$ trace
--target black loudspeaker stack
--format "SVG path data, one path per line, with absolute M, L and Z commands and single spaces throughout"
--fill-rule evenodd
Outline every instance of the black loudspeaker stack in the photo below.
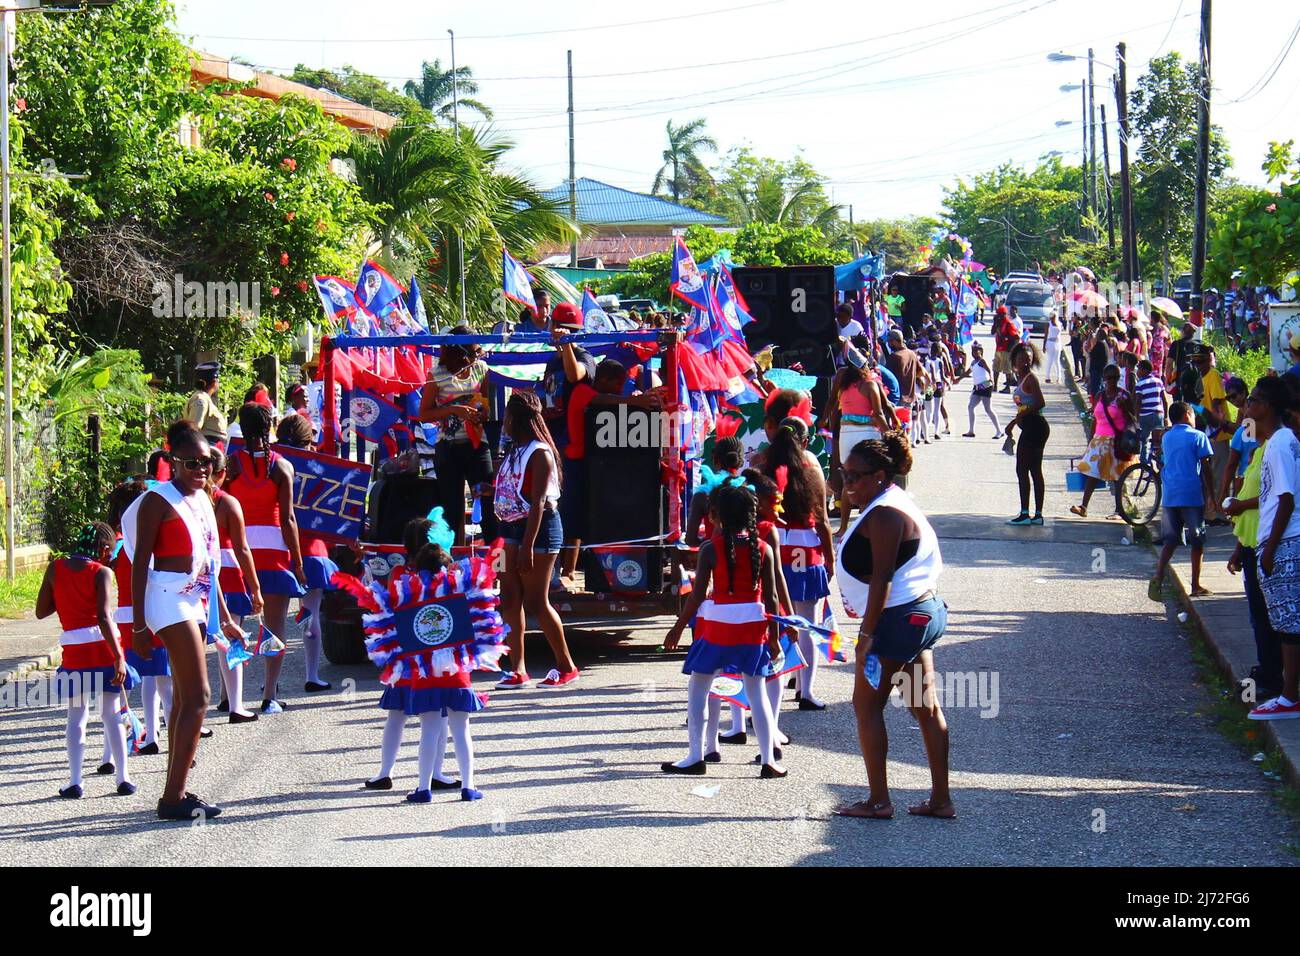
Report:
M 822 380 L 814 391 L 814 404 L 820 408 L 826 394 L 829 379 L 834 373 L 834 348 L 838 342 L 838 329 L 834 315 L 836 294 L 834 268 L 830 266 L 793 266 L 789 267 L 738 267 L 733 272 L 736 286 L 755 320 L 743 329 L 747 346 L 752 353 L 774 344 L 774 366 L 785 368 L 799 362 L 806 373 Z

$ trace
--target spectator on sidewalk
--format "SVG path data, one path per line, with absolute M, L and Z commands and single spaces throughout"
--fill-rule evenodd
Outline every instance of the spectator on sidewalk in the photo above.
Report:
M 1250 670 L 1249 677 L 1253 682 L 1254 700 L 1265 700 L 1277 696 L 1282 685 L 1282 655 L 1280 643 L 1270 624 L 1267 607 L 1260 585 L 1258 562 L 1259 501 L 1263 454 L 1253 440 L 1245 457 L 1247 465 L 1236 495 L 1225 510 L 1232 517 L 1237 545 L 1227 564 L 1229 573 L 1242 572 L 1249 618 L 1256 645 L 1257 663 Z
M 1225 386 L 1230 406 L 1237 408 L 1237 424 L 1230 439 L 1226 465 L 1223 474 L 1216 478 L 1217 501 L 1221 501 L 1236 494 L 1252 458 L 1252 454 L 1258 443 L 1254 438 L 1254 428 L 1243 415 L 1248 389 L 1242 380 L 1234 377 L 1229 379 Z
M 1011 388 L 1012 372 L 1010 357 L 1011 351 L 1019 341 L 1019 336 L 1010 318 L 1005 306 L 998 306 L 994 328 L 995 348 L 992 383 L 995 392 L 997 388 L 999 374 L 1005 376 L 1005 385 L 1001 392 L 1009 393 Z
M 1150 456 L 1150 440 L 1153 431 L 1165 426 L 1167 399 L 1163 384 L 1155 373 L 1152 361 L 1143 358 L 1137 365 L 1138 378 L 1136 392 L 1139 404 L 1139 435 L 1141 447 L 1141 462 L 1146 463 Z
M 1300 442 L 1287 424 L 1287 415 L 1295 406 L 1294 396 L 1281 377 L 1263 377 L 1256 384 L 1247 405 L 1247 413 L 1254 421 L 1257 440 L 1263 443 L 1259 508 L 1259 542 L 1258 563 L 1262 590 L 1270 624 L 1281 645 L 1283 664 L 1282 694 L 1254 708 L 1248 716 L 1256 720 L 1300 718 L 1300 513 L 1295 509 L 1296 497 L 1300 492 Z
M 1155 575 L 1149 584 L 1148 593 L 1152 600 L 1160 601 L 1164 575 L 1179 543 L 1186 543 L 1191 548 L 1191 597 L 1210 594 L 1199 584 L 1205 537 L 1205 499 L 1213 494 L 1209 465 L 1213 453 L 1207 436 L 1190 424 L 1190 410 L 1186 404 L 1176 401 L 1168 411 L 1173 426 L 1164 433 L 1161 446 L 1163 462 L 1160 477 L 1162 488 L 1162 547 Z
M 1212 488 L 1218 488 L 1226 475 L 1229 445 L 1235 426 L 1221 374 L 1213 365 L 1214 349 L 1208 346 L 1204 346 L 1192 356 L 1192 363 L 1202 378 L 1201 407 L 1198 417 L 1198 425 L 1202 425 L 1211 441 L 1214 454 Z M 1216 502 L 1207 502 L 1207 513 L 1214 525 L 1227 525 L 1227 520 L 1221 514 Z

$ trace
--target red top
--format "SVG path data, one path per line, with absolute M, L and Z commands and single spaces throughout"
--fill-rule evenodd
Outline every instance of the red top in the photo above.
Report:
M 279 493 L 276 483 L 269 474 L 280 457 L 273 452 L 256 460 L 256 474 L 254 470 L 254 458 L 246 451 L 241 450 L 237 455 L 239 463 L 239 474 L 226 482 L 226 491 L 238 500 L 242 507 L 246 526 L 280 526 Z
M 304 557 L 312 556 L 326 558 L 330 557 L 329 544 L 325 539 L 312 532 L 299 529 L 299 539 L 301 552 Z
M 117 590 L 117 599 L 118 609 L 130 611 L 132 607 L 132 592 L 131 588 L 132 566 L 124 548 L 120 548 L 113 562 L 113 568 Z M 117 537 L 119 541 L 123 538 L 120 532 Z M 130 619 L 118 623 L 130 623 Z
M 185 523 L 173 509 L 170 515 L 160 523 L 154 545 L 154 558 L 191 557 L 194 553 L 188 529 Z
M 104 565 L 92 560 L 86 560 L 79 569 L 72 566 L 69 558 L 56 559 L 52 586 L 56 613 L 63 631 L 71 631 L 89 627 L 97 627 L 99 623 L 96 596 L 95 576 Z
M 732 578 L 728 576 L 726 544 L 719 533 L 711 538 L 715 554 L 715 563 L 712 573 L 712 588 L 711 597 L 714 602 L 720 604 L 749 603 L 761 600 L 761 584 L 755 585 L 748 542 L 747 538 L 736 538 L 735 543 L 734 574 L 734 592 L 731 588 Z M 760 554 L 763 545 L 760 540 Z
M 575 385 L 571 392 L 566 411 L 568 442 L 564 450 L 565 457 L 574 460 L 583 459 L 585 452 L 585 419 L 587 407 L 598 394 L 597 390 L 584 380 Z
M 220 522 L 218 522 L 218 536 L 219 548 L 233 550 L 234 547 L 233 540 L 230 535 L 224 528 Z M 214 511 L 221 498 L 226 496 L 229 493 L 220 488 L 216 488 L 213 493 L 213 499 Z

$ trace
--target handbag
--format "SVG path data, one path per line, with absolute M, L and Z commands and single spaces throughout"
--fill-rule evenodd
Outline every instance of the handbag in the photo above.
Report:
M 1117 457 L 1124 459 L 1134 458 L 1139 452 L 1141 447 L 1139 433 L 1135 425 L 1131 423 L 1121 430 L 1117 429 L 1109 411 L 1103 395 L 1100 400 L 1103 413 L 1115 434 L 1115 446 Z

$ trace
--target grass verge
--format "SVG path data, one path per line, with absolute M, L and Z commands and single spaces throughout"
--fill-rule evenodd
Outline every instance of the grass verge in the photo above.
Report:
M 33 610 L 44 574 L 44 568 L 21 571 L 17 574 L 14 581 L 10 582 L 0 577 L 0 618 L 17 619 L 25 617 Z

